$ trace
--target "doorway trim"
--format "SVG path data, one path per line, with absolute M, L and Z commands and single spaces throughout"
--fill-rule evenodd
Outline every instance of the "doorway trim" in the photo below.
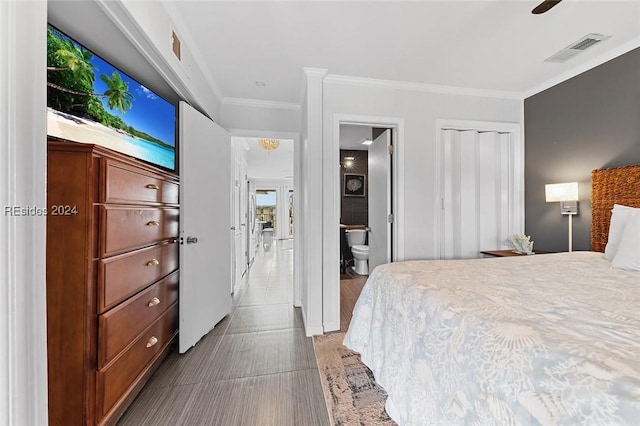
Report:
M 46 219 L 45 215 L 13 216 L 6 209 L 13 206 L 47 208 L 46 184 L 47 176 L 46 86 L 46 38 L 47 2 L 0 2 L 0 33 L 3 47 L 1 55 L 4 69 L 0 81 L 0 102 L 5 112 L 0 120 L 0 197 L 3 217 L 0 221 L 0 360 L 0 424 L 48 424 L 46 278 Z
M 502 122 L 444 119 L 436 119 L 435 132 L 436 145 L 435 150 L 435 200 L 439 201 L 434 203 L 435 233 L 433 253 L 437 253 L 438 259 L 442 259 L 442 219 L 441 211 L 443 203 L 442 157 L 444 141 L 442 137 L 443 130 L 451 129 L 456 130 L 475 130 L 481 132 L 490 132 L 509 133 L 513 141 L 513 149 L 511 153 L 514 180 L 513 185 L 513 192 L 514 198 L 511 206 L 513 213 L 511 228 L 514 233 L 524 233 L 524 126 L 517 122 Z
M 334 113 L 332 117 L 332 131 L 327 148 L 330 152 L 325 151 L 325 158 L 330 159 L 324 167 L 324 203 L 323 256 L 323 328 L 324 332 L 340 330 L 340 275 L 339 270 L 340 248 L 339 239 L 340 205 L 341 186 L 339 176 L 340 124 L 361 125 L 392 129 L 393 135 L 394 154 L 392 158 L 392 209 L 394 216 L 392 227 L 392 261 L 399 261 L 404 260 L 404 160 L 404 118 L 353 114 Z

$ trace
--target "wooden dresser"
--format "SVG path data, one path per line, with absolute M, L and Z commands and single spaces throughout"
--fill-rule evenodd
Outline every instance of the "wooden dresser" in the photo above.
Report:
M 87 425 L 115 423 L 168 352 L 177 334 L 178 312 L 178 225 L 179 181 L 177 176 L 96 145 L 48 141 L 47 220 L 47 289 L 49 420 L 51 425 Z

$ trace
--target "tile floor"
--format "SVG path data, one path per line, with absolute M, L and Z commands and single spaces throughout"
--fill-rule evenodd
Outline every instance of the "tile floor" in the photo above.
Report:
M 249 272 L 249 280 L 235 293 L 233 311 L 193 348 L 183 355 L 173 353 L 169 355 L 121 419 L 118 425 L 265 425 L 330 425 L 311 339 L 305 336 L 300 310 L 293 307 L 293 250 L 280 249 L 277 240 L 270 249 L 259 254 Z

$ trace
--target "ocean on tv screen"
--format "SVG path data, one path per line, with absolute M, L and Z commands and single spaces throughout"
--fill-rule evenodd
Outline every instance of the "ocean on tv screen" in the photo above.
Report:
M 171 170 L 175 170 L 175 106 L 53 27 L 49 26 L 47 38 L 48 111 L 47 126 L 49 135 L 70 141 L 97 144 Z

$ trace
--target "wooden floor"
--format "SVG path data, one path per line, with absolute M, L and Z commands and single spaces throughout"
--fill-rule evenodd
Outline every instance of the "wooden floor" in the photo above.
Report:
M 120 425 L 266 425 L 330 425 L 311 339 L 305 336 L 300 310 L 293 307 L 292 281 L 293 250 L 279 250 L 277 243 L 256 259 L 249 273 L 249 279 L 245 286 L 235 293 L 233 311 L 193 348 L 183 355 L 172 353 L 160 367 L 120 421 Z
M 350 323 L 354 306 L 359 296 L 368 276 L 357 275 L 349 268 L 346 274 L 341 274 L 340 285 L 340 332 L 346 332 Z

